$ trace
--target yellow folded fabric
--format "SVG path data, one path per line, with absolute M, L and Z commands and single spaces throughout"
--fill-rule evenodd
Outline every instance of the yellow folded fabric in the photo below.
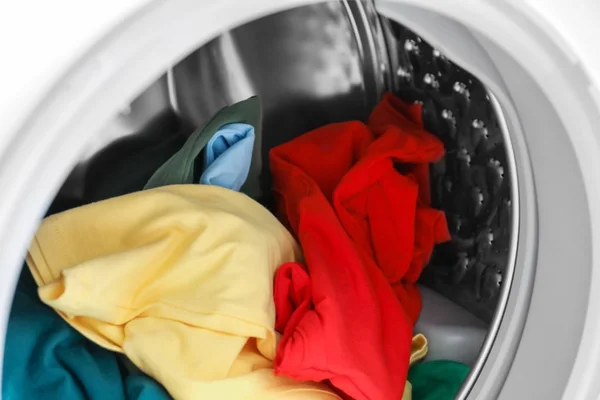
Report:
M 407 380 L 405 383 L 405 386 L 403 394 L 402 400 L 412 400 L 412 387 L 411 383 Z
M 423 359 L 427 355 L 428 349 L 428 343 L 426 337 L 422 334 L 418 334 L 413 336 L 411 344 L 411 352 L 409 364 L 411 366 L 415 363 Z M 406 381 L 403 395 L 402 400 L 412 400 L 412 386 L 410 382 Z
M 415 363 L 423 359 L 427 355 L 428 349 L 428 342 L 426 338 L 423 334 L 420 333 L 412 337 L 411 348 L 411 352 L 409 364 L 411 367 Z
M 69 323 L 87 337 L 107 349 L 125 353 L 137 367 L 162 383 L 175 399 L 338 398 L 322 384 L 302 383 L 274 375 L 272 366 L 276 345 L 274 327 L 273 278 L 276 268 L 283 263 L 300 260 L 301 252 L 295 240 L 270 212 L 247 196 L 224 188 L 204 185 L 175 185 L 134 193 L 73 209 L 47 218 L 41 224 L 28 253 L 27 262 L 39 287 L 40 298 L 56 310 Z

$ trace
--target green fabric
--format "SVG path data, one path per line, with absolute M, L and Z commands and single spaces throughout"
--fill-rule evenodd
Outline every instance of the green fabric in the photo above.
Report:
M 259 98 L 255 96 L 243 101 L 222 109 L 206 124 L 193 133 L 181 149 L 159 168 L 149 180 L 143 189 L 147 189 L 176 184 L 191 184 L 196 182 L 194 176 L 196 160 L 210 139 L 222 126 L 233 123 L 245 123 L 254 126 L 256 138 L 260 138 L 261 124 L 261 111 Z M 259 177 L 261 167 L 260 158 L 260 140 L 255 140 L 252 161 L 249 174 L 246 182 L 242 187 L 241 191 L 254 198 L 260 196 Z
M 442 360 L 436 360 L 414 365 L 409 369 L 408 380 L 412 386 L 412 400 L 452 400 L 460 388 L 469 371 L 469 367 L 459 362 Z

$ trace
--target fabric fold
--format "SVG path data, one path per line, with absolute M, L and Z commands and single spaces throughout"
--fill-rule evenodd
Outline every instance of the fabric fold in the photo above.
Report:
M 254 96 L 246 100 L 234 104 L 219 111 L 206 124 L 195 131 L 188 139 L 181 149 L 168 160 L 153 174 L 144 187 L 144 190 L 168 185 L 189 184 L 195 183 L 194 174 L 196 161 L 202 151 L 217 131 L 230 124 L 241 123 L 251 125 L 254 129 L 251 163 L 245 182 L 240 190 L 251 197 L 256 198 L 260 197 L 260 189 L 259 176 L 261 172 L 261 154 L 259 137 L 261 133 L 262 125 L 261 105 L 258 97 Z
M 413 336 L 411 344 L 411 352 L 409 364 L 411 366 L 421 360 L 427 355 L 428 349 L 428 343 L 426 337 L 422 334 L 418 334 Z M 404 392 L 401 400 L 413 400 L 412 391 L 412 384 L 408 380 L 405 385 Z
M 467 376 L 470 368 L 466 365 L 458 362 L 447 360 L 435 360 L 415 365 L 410 368 L 408 378 L 411 383 L 413 390 L 413 400 L 449 400 L 454 399 Z
M 205 151 L 204 171 L 200 178 L 200 183 L 219 186 L 233 190 L 239 191 L 247 179 L 251 164 L 255 135 L 253 126 L 246 124 L 237 123 L 225 125 L 214 134 L 207 144 Z
M 409 364 L 411 366 L 425 358 L 428 352 L 428 342 L 426 338 L 423 334 L 420 333 L 412 337 L 411 346 L 411 354 Z
M 286 265 L 276 273 L 275 286 L 278 329 L 283 333 L 275 360 L 276 372 L 296 379 L 329 380 L 334 387 L 353 399 L 389 399 L 402 397 L 407 374 L 413 326 L 421 307 L 419 291 L 414 284 L 430 257 L 435 244 L 449 239 L 444 213 L 430 208 L 427 164 L 441 159 L 444 151 L 442 144 L 416 121 L 421 108 L 396 104 L 396 99 L 389 95 L 374 110 L 368 125 L 355 121 L 333 124 L 314 130 L 271 150 L 270 158 L 278 216 L 295 234 L 304 249 L 305 262 Z
M 244 195 L 218 186 L 197 185 L 173 185 L 134 193 L 77 208 L 46 218 L 38 229 L 27 262 L 31 271 L 50 271 L 49 275 L 37 273 L 40 299 L 56 310 L 73 327 L 103 347 L 123 353 L 140 369 L 164 385 L 172 396 L 179 399 L 218 398 L 262 398 L 285 392 L 291 396 L 297 390 L 330 397 L 330 391 L 325 385 L 296 382 L 288 378 L 275 376 L 273 369 L 276 342 L 274 328 L 273 277 L 278 265 L 302 259 L 300 249 L 291 235 L 268 210 Z M 46 281 L 47 276 L 56 277 L 53 281 Z
M 166 400 L 171 399 L 164 389 L 151 378 L 143 375 L 122 377 L 116 354 L 109 351 L 88 340 L 66 323 L 54 310 L 40 302 L 36 290 L 36 285 L 28 269 L 24 268 L 18 282 L 8 323 L 4 360 L 2 383 L 2 398 L 9 400 L 50 399 L 78 399 L 82 400 L 108 398 L 118 400 Z
M 415 283 L 431 255 L 434 245 L 449 240 L 450 236 L 443 211 L 430 208 L 429 187 L 429 164 L 440 160 L 444 153 L 443 145 L 436 137 L 423 129 L 421 120 L 412 121 L 408 119 L 420 114 L 414 111 L 406 111 L 407 115 L 401 114 L 398 109 L 415 110 L 421 108 L 414 106 L 401 106 L 401 102 L 391 94 L 387 94 L 375 108 L 369 119 L 368 126 L 373 135 L 373 141 L 361 150 L 362 156 L 340 180 L 336 188 L 333 200 L 336 213 L 345 229 L 357 246 L 370 258 L 375 260 L 390 283 Z M 401 164 L 401 173 L 395 168 Z
M 325 379 L 352 399 L 384 399 L 401 398 L 405 379 L 410 351 L 410 340 L 412 329 L 401 306 L 375 263 L 362 261 L 354 245 L 344 230 L 324 194 L 308 174 L 287 160 L 298 150 L 291 146 L 287 149 L 283 145 L 271 151 L 271 166 L 274 176 L 276 193 L 280 196 L 279 206 L 302 244 L 307 267 L 296 263 L 295 269 L 309 271 L 312 299 L 311 307 L 297 308 L 289 320 L 278 348 L 276 362 L 276 372 L 293 378 L 320 381 Z M 314 136 L 327 135 L 333 132 L 316 130 Z M 329 160 L 322 154 L 314 154 L 316 160 Z M 340 131 L 352 136 L 352 131 L 342 126 Z M 367 129 L 356 123 L 355 129 Z M 276 277 L 276 286 L 281 281 Z M 333 168 L 340 164 L 332 163 Z

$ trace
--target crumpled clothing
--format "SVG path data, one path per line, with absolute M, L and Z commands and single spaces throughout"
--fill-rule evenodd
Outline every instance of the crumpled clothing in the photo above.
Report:
M 250 125 L 237 123 L 238 124 L 228 124 L 219 129 L 209 141 L 205 150 L 205 156 L 204 171 L 201 176 L 199 183 L 219 186 L 233 190 L 239 191 L 247 179 L 251 164 L 255 136 L 254 131 L 254 127 Z
M 337 185 L 333 194 L 334 208 L 342 224 L 356 245 L 360 247 L 367 256 L 375 260 L 390 283 L 415 283 L 431 256 L 434 245 L 450 239 L 445 214 L 430 207 L 429 164 L 440 160 L 444 153 L 443 143 L 423 128 L 420 105 L 407 105 L 392 95 L 388 93 L 375 108 L 369 118 L 368 124 L 372 137 L 366 131 L 360 130 L 359 144 L 354 144 L 352 151 L 358 154 L 358 161 L 344 174 L 336 177 Z
M 413 336 L 411 344 L 411 352 L 409 365 L 412 366 L 417 362 L 421 360 L 427 355 L 428 349 L 428 343 L 426 337 L 422 334 L 418 334 Z M 410 382 L 406 381 L 402 398 L 402 400 L 412 400 L 412 386 Z
M 296 235 L 305 252 L 305 263 L 290 263 L 279 268 L 275 280 L 276 328 L 283 333 L 275 362 L 276 372 L 300 380 L 328 381 L 347 396 L 357 399 L 382 399 L 401 398 L 407 374 L 412 331 L 421 307 L 419 291 L 414 284 L 430 256 L 435 244 L 450 239 L 444 214 L 429 207 L 429 191 L 421 186 L 428 185 L 428 176 L 423 173 L 428 163 L 440 160 L 444 151 L 441 142 L 423 129 L 421 121 L 411 121 L 401 113 L 405 108 L 396 107 L 396 99 L 388 94 L 371 115 L 368 126 L 359 122 L 338 123 L 319 128 L 271 150 L 270 157 L 278 214 Z M 408 116 L 415 117 L 420 106 L 407 106 Z
M 241 191 L 253 198 L 258 198 L 260 194 L 261 152 L 259 138 L 261 134 L 262 120 L 260 100 L 255 96 L 224 108 L 214 115 L 211 120 L 192 134 L 180 150 L 176 153 L 155 172 L 143 188 L 148 189 L 169 185 L 190 184 L 197 182 L 194 176 L 196 169 L 196 160 L 209 141 L 214 137 L 215 133 L 227 125 L 237 123 L 242 123 L 250 125 L 254 128 L 254 136 L 251 163 L 245 182 L 241 187 Z
M 426 338 L 423 334 L 420 333 L 412 337 L 411 346 L 411 354 L 409 364 L 411 366 L 425 358 L 428 352 L 428 342 Z
M 300 249 L 291 235 L 270 212 L 247 196 L 221 187 L 195 184 L 191 185 L 173 185 L 134 193 L 77 208 L 46 218 L 39 227 L 28 253 L 27 262 L 39 287 L 39 297 L 54 309 L 72 326 L 93 341 L 110 350 L 124 353 L 139 368 L 162 384 L 176 399 L 223 398 L 250 399 L 296 395 L 300 392 L 323 397 L 332 397 L 331 391 L 322 384 L 296 382 L 288 378 L 275 376 L 273 369 L 276 341 L 274 329 L 275 317 L 272 286 L 275 269 L 283 263 L 301 259 Z
M 18 282 L 8 323 L 5 349 L 1 399 L 10 400 L 53 399 L 76 399 L 166 400 L 171 399 L 164 389 L 152 379 L 143 375 L 122 377 L 117 360 L 117 354 L 102 348 L 87 339 L 71 327 L 51 308 L 41 303 L 37 295 L 36 285 L 28 269 L 24 268 Z
M 408 379 L 412 385 L 413 394 L 412 395 L 414 400 L 452 400 L 458 392 L 469 372 L 469 366 L 458 362 L 447 360 L 435 360 L 412 366 L 409 371 Z

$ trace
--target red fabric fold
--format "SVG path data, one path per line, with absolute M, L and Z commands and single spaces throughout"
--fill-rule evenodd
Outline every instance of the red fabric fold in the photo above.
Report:
M 308 311 L 312 306 L 312 296 L 309 276 L 301 264 L 292 262 L 281 265 L 275 277 L 274 292 L 274 299 L 277 306 L 275 329 L 280 332 L 284 332 L 285 328 L 294 329 L 298 322 L 298 318 Z
M 413 327 L 421 308 L 419 291 L 414 284 L 430 257 L 434 245 L 449 238 L 444 213 L 430 208 L 428 163 L 439 160 L 444 151 L 441 142 L 422 128 L 419 106 L 408 106 L 387 94 L 371 115 L 368 126 L 359 122 L 332 124 L 312 131 L 271 150 L 270 159 L 279 216 L 297 236 L 305 253 L 305 266 L 294 263 L 284 265 L 277 271 L 275 281 L 275 300 L 278 330 L 283 333 L 275 360 L 276 372 L 301 380 L 326 380 L 346 395 L 355 399 L 401 399 L 407 373 Z

